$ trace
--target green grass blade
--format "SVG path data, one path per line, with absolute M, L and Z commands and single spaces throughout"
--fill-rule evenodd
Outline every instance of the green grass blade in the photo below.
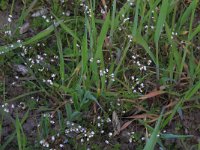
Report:
M 138 19 L 139 10 L 140 0 L 137 0 L 135 13 L 134 20 L 133 28 L 132 33 L 133 36 L 135 37 L 137 33 Z
M 55 24 L 50 26 L 46 29 L 42 31 L 28 40 L 24 42 L 24 45 L 27 45 L 32 44 L 39 41 L 44 38 L 51 34 L 54 30 L 54 26 L 58 27 L 56 26 L 58 26 L 60 22 L 59 23 L 55 23 Z
M 56 19 L 58 23 L 59 21 L 59 23 L 61 27 L 65 32 L 69 34 L 75 39 L 80 42 L 80 40 L 74 32 L 74 31 L 70 29 L 67 25 L 65 25 L 63 21 L 59 19 L 56 15 L 52 13 L 52 14 Z
M 111 41 L 113 36 L 115 23 L 116 11 L 116 0 L 114 0 L 112 4 L 113 5 L 112 9 L 112 13 L 111 24 L 110 35 Z
M 86 31 L 82 41 L 82 74 L 83 74 L 87 73 L 88 67 L 88 54 L 87 39 L 87 33 Z
M 189 100 L 192 96 L 196 94 L 200 88 L 200 80 L 199 82 L 195 84 L 192 88 L 185 93 L 184 99 Z
M 57 45 L 59 53 L 59 58 L 60 62 L 59 67 L 60 65 L 60 75 L 62 83 L 63 86 L 65 79 L 65 71 L 64 60 L 63 53 L 62 42 L 60 36 L 60 35 L 55 27 L 55 32 L 57 41 Z
M 196 29 L 190 34 L 189 35 L 189 36 L 188 40 L 191 41 L 199 32 L 200 34 L 200 26 L 199 24 L 197 28 L 196 26 Z
M 114 31 L 118 28 L 120 23 L 120 19 L 122 16 L 123 15 L 124 15 L 129 11 L 131 6 L 130 7 L 130 2 L 127 2 L 127 4 L 126 2 L 117 14 L 115 18 L 114 26 L 113 31 Z
M 39 33 L 28 40 L 24 42 L 20 43 L 14 43 L 7 46 L 8 45 L 4 46 L 1 46 L 0 49 L 0 55 L 8 52 L 18 48 L 24 45 L 29 45 L 39 41 L 44 38 L 51 34 L 54 30 L 54 25 L 51 25 L 51 26 L 44 30 Z M 55 26 L 58 26 L 59 23 L 56 23 Z
M 157 135 L 159 134 L 161 121 L 162 120 L 163 110 L 157 122 L 152 134 L 150 138 L 147 142 L 144 148 L 144 150 L 154 150 L 154 148 L 158 140 L 158 136 Z
M 160 12 L 157 22 L 156 26 L 155 30 L 156 28 L 154 38 L 155 43 L 158 43 L 162 30 L 164 25 L 167 14 L 169 2 L 169 0 L 163 0 L 160 10 Z
M 156 64 L 156 60 L 154 55 L 150 49 L 147 43 L 140 34 L 136 34 L 138 35 L 135 37 L 135 42 L 143 47 L 145 50 L 149 55 L 153 62 Z
M 194 136 L 192 135 L 182 135 L 168 134 L 161 134 L 161 138 L 166 139 L 173 139 L 186 138 L 190 138 Z
M 16 135 L 16 131 L 11 134 L 9 136 L 6 140 L 1 146 L 0 144 L 0 149 L 2 150 L 6 150 L 6 147 L 15 139 Z
M 197 1 L 199 0 L 193 0 L 191 4 L 189 6 L 185 11 L 181 17 L 179 21 L 179 31 L 181 29 L 182 25 L 184 25 L 186 22 L 190 17 L 189 17 L 192 12 L 196 6 L 197 5 Z
M 103 50 L 102 51 L 103 44 L 107 34 L 110 24 L 110 13 L 108 13 L 105 21 L 103 25 L 99 36 L 98 35 L 97 44 L 97 49 L 95 54 L 94 61 L 95 61 L 94 64 L 96 64 L 96 61 L 99 59 L 101 62 L 101 69 L 105 69 L 104 63 Z M 104 89 L 105 85 L 105 77 L 104 75 L 101 79 L 101 83 L 102 87 L 100 88 Z M 97 70 L 97 69 L 98 68 L 94 69 Z M 96 67 L 95 65 L 94 67 Z
M 16 119 L 16 125 L 15 123 L 16 127 L 17 138 L 18 146 L 19 150 L 26 150 L 24 148 L 26 147 L 24 146 L 25 144 L 25 138 L 24 140 L 25 136 L 23 132 L 22 126 L 20 122 L 18 116 Z
M 156 69 L 157 79 L 159 79 L 159 49 L 158 44 L 160 37 L 165 21 L 167 14 L 169 2 L 169 0 L 163 0 L 160 10 L 160 13 L 157 21 L 156 28 L 154 36 L 154 41 L 156 45 Z

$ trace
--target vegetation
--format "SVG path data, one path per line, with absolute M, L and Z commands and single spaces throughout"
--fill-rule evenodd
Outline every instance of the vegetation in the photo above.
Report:
M 1 13 L 5 15 L 7 21 L 0 30 L 0 66 L 0 149 L 17 149 L 21 150 L 44 149 L 76 149 L 80 150 L 95 149 L 142 149 L 146 150 L 163 149 L 187 149 L 195 150 L 200 148 L 200 129 L 198 117 L 200 113 L 200 60 L 200 41 L 199 37 L 200 33 L 199 17 L 200 7 L 198 0 L 134 0 L 120 1 L 114 0 L 110 1 L 80 0 L 73 1 L 69 0 L 12 0 L 11 4 L 7 1 L 0 1 Z

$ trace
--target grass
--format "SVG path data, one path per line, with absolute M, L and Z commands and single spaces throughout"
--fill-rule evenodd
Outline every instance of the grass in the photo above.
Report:
M 0 29 L 1 40 L 0 53 L 0 93 L 1 106 L 0 113 L 1 118 L 0 125 L 0 149 L 12 149 L 12 146 L 20 150 L 57 148 L 58 149 L 88 149 L 98 149 L 106 147 L 112 149 L 121 149 L 128 145 L 133 149 L 198 149 L 200 144 L 198 140 L 199 126 L 195 129 L 186 127 L 184 123 L 193 110 L 199 113 L 200 78 L 199 43 L 200 26 L 198 14 L 200 9 L 198 0 L 189 1 L 157 0 L 142 1 L 138 0 L 134 1 L 108 1 L 104 0 L 100 1 L 91 0 L 62 2 L 58 0 L 50 2 L 44 0 L 26 1 L 19 1 L 13 0 L 11 7 L 4 1 L 0 2 L 0 9 L 12 15 L 10 23 L 5 24 L 4 28 Z M 31 23 L 26 33 L 20 34 L 18 29 L 26 22 Z M 22 64 L 28 71 L 24 74 L 13 66 Z M 119 134 L 114 136 L 113 133 L 116 129 L 114 124 L 120 124 Z M 111 117 L 113 112 L 117 112 L 120 122 Z M 128 141 L 123 142 L 123 134 L 127 132 Z M 18 4 L 23 10 L 15 10 Z M 173 123 L 180 131 L 173 129 Z M 38 14 L 37 18 L 32 16 L 33 13 Z M 192 120 L 189 124 L 195 124 L 195 120 Z M 171 139 L 176 139 L 177 143 L 173 143 Z M 120 142 L 115 142 L 118 137 Z M 183 132 L 187 129 L 187 133 Z

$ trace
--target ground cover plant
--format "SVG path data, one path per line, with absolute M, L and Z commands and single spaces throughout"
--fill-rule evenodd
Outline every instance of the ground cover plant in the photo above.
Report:
M 200 106 L 199 102 L 200 92 L 200 23 L 200 6 L 198 0 L 109 0 L 1 0 L 0 5 L 0 109 L 0 150 L 22 150 L 43 149 L 56 150 L 60 149 L 95 150 L 103 149 L 124 150 L 149 150 L 160 149 L 164 150 L 173 149 L 195 150 L 200 149 Z

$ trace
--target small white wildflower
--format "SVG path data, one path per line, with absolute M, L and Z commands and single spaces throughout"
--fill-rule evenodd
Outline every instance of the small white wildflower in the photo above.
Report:
M 12 103 L 11 108 L 15 108 L 15 105 L 13 104 Z
M 109 118 L 107 118 L 106 122 L 109 123 L 111 122 L 111 119 Z
M 71 14 L 69 10 L 66 12 L 66 16 L 70 16 L 70 14 Z
M 53 84 L 52 80 L 48 79 L 47 82 L 48 83 L 51 85 L 53 85 Z
M 55 124 L 55 121 L 51 120 L 50 122 L 51 124 Z
M 123 24 L 124 23 L 130 19 L 131 18 L 126 18 L 123 20 Z
M 116 80 L 113 78 L 110 80 L 114 82 Z
M 51 77 L 54 78 L 55 78 L 56 74 L 52 74 Z
M 134 80 L 136 78 L 133 76 L 131 76 L 131 79 Z
M 136 56 L 134 55 L 131 57 L 134 59 L 136 59 Z
M 101 130 L 101 134 L 105 133 L 104 132 L 104 130 Z
M 99 71 L 100 76 L 103 76 L 104 74 L 102 70 Z
M 59 144 L 59 145 L 62 149 L 64 146 L 63 144 Z
M 154 26 L 151 26 L 151 29 L 154 29 Z
M 144 87 L 144 84 L 142 83 L 139 85 L 142 87 Z
M 12 20 L 9 16 L 8 18 L 8 22 L 10 22 L 11 24 Z
M 55 136 L 51 136 L 51 140 L 54 141 L 55 141 Z
M 113 72 L 110 76 L 113 78 L 114 78 L 114 74 Z
M 109 144 L 109 141 L 107 140 L 104 141 L 106 142 L 104 143 Z
M 144 141 L 145 139 L 145 137 L 142 137 L 141 140 Z
M 45 143 L 45 142 L 44 138 L 43 140 L 40 140 L 40 143 L 41 145 Z
M 17 82 L 12 82 L 11 85 L 15 85 L 16 83 Z
M 113 135 L 110 131 L 108 135 L 109 137 L 113 137 L 111 136 Z
M 93 62 L 93 57 L 91 57 L 89 61 L 92 62 Z
M 48 18 L 44 15 L 42 15 L 42 18 L 44 19 Z
M 145 66 L 143 66 L 144 71 L 148 70 L 147 69 L 147 67 Z
M 4 108 L 4 111 L 8 113 L 9 111 L 9 109 L 8 108 Z
M 84 139 L 81 139 L 81 143 L 85 142 L 84 141 Z
M 97 63 L 99 64 L 101 62 L 98 58 Z
M 150 60 L 149 59 L 147 64 L 150 65 L 151 65 L 152 61 Z

